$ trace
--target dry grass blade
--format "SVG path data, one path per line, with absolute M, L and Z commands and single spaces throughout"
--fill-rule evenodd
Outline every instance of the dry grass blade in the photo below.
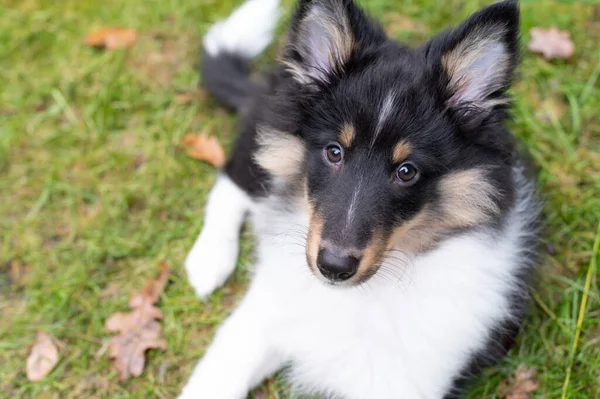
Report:
M 567 396 L 567 391 L 570 381 L 573 365 L 579 342 L 583 321 L 585 316 L 590 289 L 594 274 L 597 274 L 597 257 L 600 252 L 600 221 L 597 227 L 596 235 L 594 241 L 590 262 L 586 276 L 584 287 L 584 291 L 579 309 L 576 331 L 572 346 L 567 370 L 562 393 L 561 399 L 565 399 Z

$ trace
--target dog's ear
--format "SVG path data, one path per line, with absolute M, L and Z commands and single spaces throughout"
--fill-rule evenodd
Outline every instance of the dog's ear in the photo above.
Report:
M 506 93 L 510 85 L 519 56 L 519 10 L 517 1 L 505 1 L 487 7 L 474 14 L 456 29 L 442 34 L 433 39 L 422 48 L 435 76 L 440 76 L 439 88 L 447 107 L 453 111 L 468 124 L 478 124 L 497 107 L 507 102 Z
M 381 28 L 363 13 L 361 9 L 350 0 L 301 0 L 299 4 L 291 26 L 282 61 L 287 70 L 298 81 L 304 84 L 324 84 L 331 82 L 336 76 L 340 76 L 355 53 L 361 48 L 383 41 L 386 37 Z

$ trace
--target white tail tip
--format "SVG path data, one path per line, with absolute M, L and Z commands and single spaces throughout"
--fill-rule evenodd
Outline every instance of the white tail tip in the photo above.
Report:
M 248 59 L 256 57 L 271 43 L 280 14 L 279 0 L 248 0 L 231 14 L 227 19 L 218 22 L 211 27 L 204 39 L 204 48 L 209 55 L 214 57 L 223 52 L 239 55 Z

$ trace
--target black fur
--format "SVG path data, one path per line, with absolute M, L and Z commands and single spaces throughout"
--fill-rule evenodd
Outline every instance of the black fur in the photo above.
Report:
M 201 69 L 202 83 L 206 90 L 218 100 L 226 107 L 237 112 L 242 112 L 248 108 L 253 100 L 261 91 L 261 86 L 249 79 L 250 69 L 250 61 L 237 55 L 222 52 L 215 56 L 211 56 L 204 51 L 201 63 Z
M 508 115 L 505 103 L 493 101 L 506 96 L 518 61 L 519 11 L 517 1 L 507 1 L 490 6 L 476 13 L 457 29 L 441 33 L 422 47 L 410 49 L 387 38 L 382 29 L 350 0 L 301 0 L 292 22 L 287 44 L 283 53 L 284 61 L 308 72 L 309 78 L 301 83 L 287 67 L 280 66 L 270 75 L 268 87 L 263 90 L 248 79 L 248 62 L 226 54 L 212 59 L 205 54 L 203 83 L 211 93 L 226 105 L 237 110 L 251 108 L 243 120 L 239 138 L 226 169 L 228 175 L 253 197 L 277 193 L 281 186 L 274 185 L 270 175 L 257 164 L 253 157 L 257 149 L 257 126 L 265 125 L 279 132 L 299 138 L 307 150 L 306 161 L 297 168 L 306 183 L 311 204 L 324 221 L 322 237 L 337 247 L 363 249 L 369 245 L 376 231 L 384 235 L 408 222 L 426 206 L 437 212 L 443 199 L 440 184 L 450 173 L 478 168 L 486 171 L 484 178 L 494 189 L 495 196 L 490 197 L 499 210 L 481 225 L 461 227 L 452 235 L 471 228 L 494 228 L 501 225 L 503 218 L 515 202 L 515 183 L 511 169 L 519 162 L 512 137 L 504 125 Z M 465 40 L 473 36 L 474 32 L 485 32 L 484 37 L 498 33 L 509 63 L 495 85 L 496 89 L 478 102 L 450 102 L 457 93 L 449 85 L 450 79 L 441 59 Z M 347 23 L 355 44 L 350 56 L 341 67 L 328 70 L 326 63 L 318 64 L 319 73 L 310 75 L 311 61 L 306 54 L 310 34 L 300 27 L 313 8 L 320 7 L 320 12 L 330 13 L 335 25 Z M 459 397 L 465 381 L 480 369 L 497 361 L 511 347 L 524 314 L 523 298 L 515 298 L 515 319 L 497 326 L 485 352 L 474 354 L 468 367 L 457 374 L 455 386 L 445 398 Z M 414 185 L 399 184 L 394 178 L 398 165 L 390 162 L 394 146 L 403 140 L 409 142 L 412 150 L 408 160 L 419 169 L 420 180 Z M 352 145 L 344 150 L 344 167 L 331 167 L 323 152 L 332 143 L 338 143 L 340 131 L 344 125 L 351 125 L 356 133 Z M 379 135 L 375 138 L 383 101 L 392 94 L 394 107 L 383 123 Z M 304 185 L 290 182 L 285 189 L 296 197 L 304 195 Z M 337 20 L 334 2 L 343 12 L 344 20 Z M 350 207 L 357 207 L 351 222 L 346 217 Z M 522 276 L 523 286 L 527 287 L 528 277 Z M 484 108 L 484 100 L 493 105 Z

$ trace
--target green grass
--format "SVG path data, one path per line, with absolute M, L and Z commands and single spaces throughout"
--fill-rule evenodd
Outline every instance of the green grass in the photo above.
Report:
M 251 255 L 250 238 L 246 237 L 236 276 L 207 303 L 198 302 L 186 280 L 182 262 L 202 224 L 202 207 L 215 175 L 214 169 L 186 157 L 177 144 L 186 132 L 204 131 L 216 135 L 229 148 L 235 131 L 235 120 L 206 96 L 187 105 L 176 102 L 177 91 L 193 89 L 197 82 L 195 66 L 201 36 L 214 21 L 225 16 L 240 2 L 231 0 L 62 0 L 0 0 L 0 269 L 0 398 L 105 398 L 174 397 L 221 322 L 244 292 Z M 539 181 L 545 201 L 544 221 L 545 249 L 530 315 L 519 342 L 505 361 L 485 373 L 471 388 L 470 398 L 495 398 L 499 382 L 523 362 L 538 369 L 541 382 L 535 398 L 600 398 L 600 295 L 597 272 L 600 205 L 600 16 L 594 22 L 592 1 L 522 0 L 524 43 L 529 39 L 529 27 L 556 25 L 571 32 L 578 51 L 573 60 L 550 62 L 525 53 L 520 82 L 516 85 L 513 130 L 528 149 L 539 168 Z M 174 272 L 161 300 L 168 351 L 150 353 L 144 375 L 120 384 L 106 356 L 97 353 L 110 336 L 103 323 L 112 313 L 125 309 L 129 296 L 157 272 L 160 261 L 168 261 Z M 374 15 L 389 18 L 394 37 L 417 44 L 429 35 L 463 18 L 485 2 L 450 0 L 372 0 L 363 2 Z M 36 330 L 44 330 L 59 340 L 60 363 L 42 383 L 27 382 L 24 363 Z M 107 25 L 136 28 L 141 36 L 130 51 L 101 52 L 82 45 L 86 33 Z M 393 24 L 394 13 L 400 13 L 426 25 L 422 32 L 397 31 Z M 277 397 L 278 383 L 268 384 L 269 397 Z M 559 111 L 554 118 L 547 111 L 548 105 Z

